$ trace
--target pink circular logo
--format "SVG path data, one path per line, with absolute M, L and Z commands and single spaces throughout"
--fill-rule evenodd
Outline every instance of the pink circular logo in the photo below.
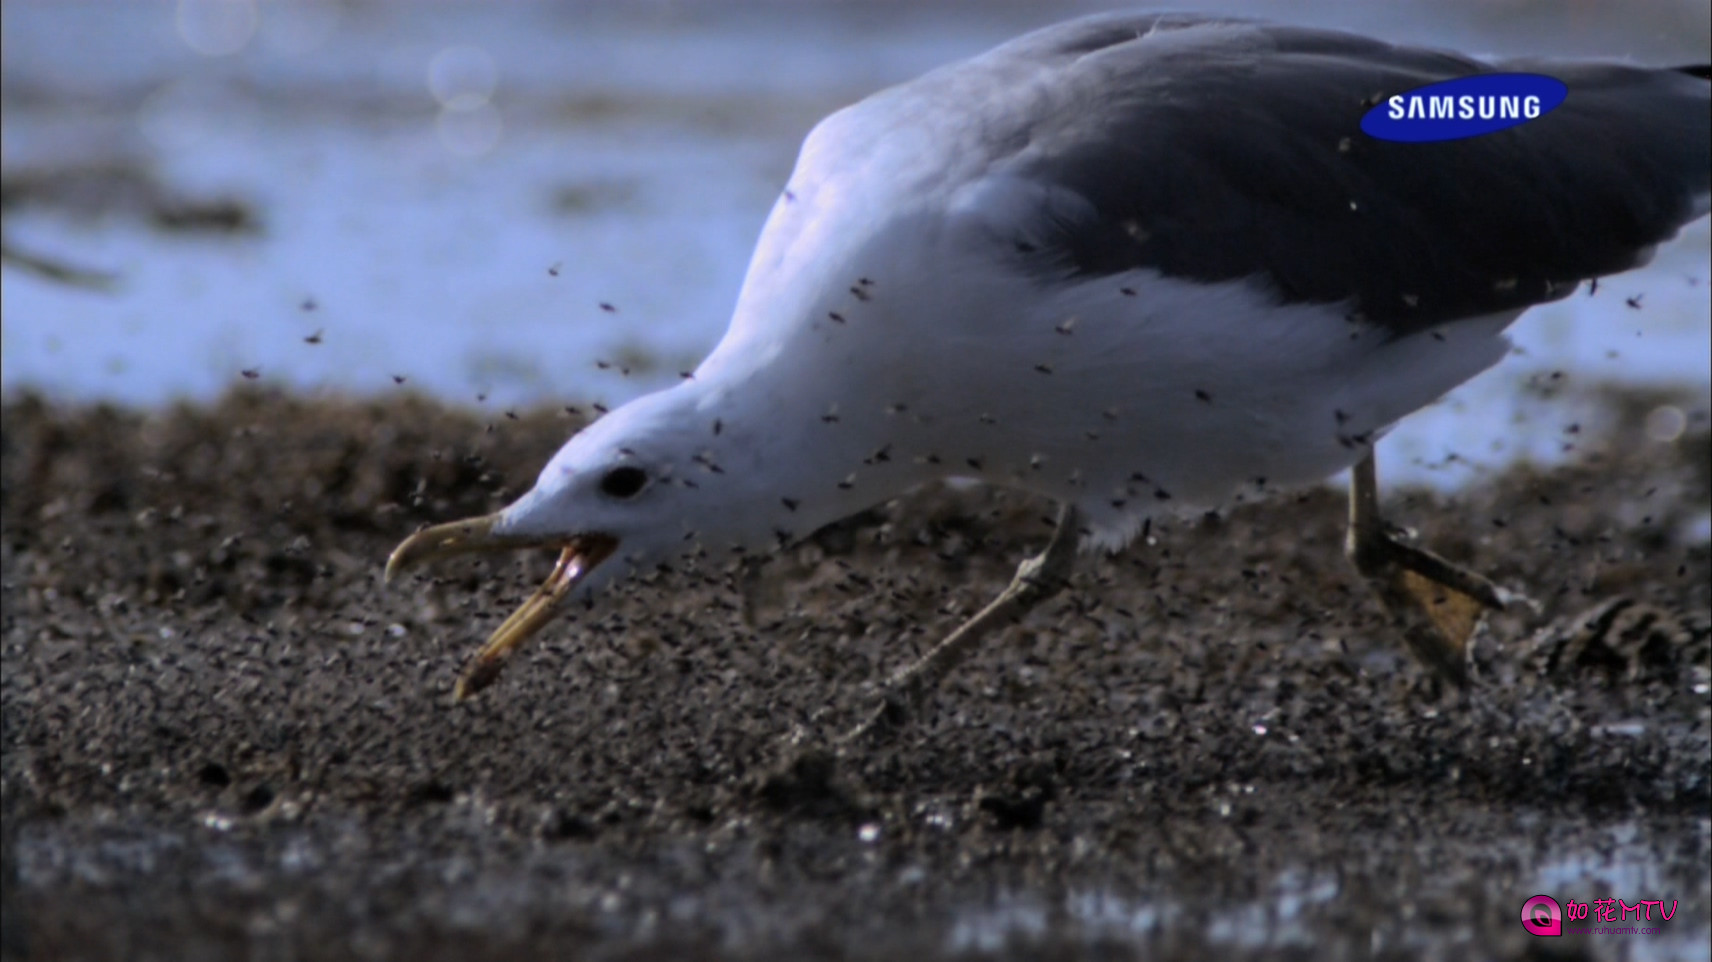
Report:
M 1537 895 L 1525 901 L 1521 911 L 1521 923 L 1528 932 L 1535 936 L 1562 936 L 1562 909 L 1554 898 L 1544 895 Z

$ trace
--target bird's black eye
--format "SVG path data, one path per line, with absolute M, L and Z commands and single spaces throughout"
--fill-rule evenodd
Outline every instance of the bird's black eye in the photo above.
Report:
M 605 494 L 614 498 L 627 499 L 639 493 L 647 483 L 647 474 L 643 469 L 632 466 L 621 466 L 608 471 L 600 480 L 600 490 Z

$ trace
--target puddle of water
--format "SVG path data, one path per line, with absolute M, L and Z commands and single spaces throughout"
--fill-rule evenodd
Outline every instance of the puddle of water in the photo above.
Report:
M 1468 916 L 1410 925 L 1417 910 L 1407 905 L 1388 906 L 1398 917 L 1376 919 L 1375 940 L 1424 948 L 1467 943 L 1476 936 L 1477 906 L 1466 902 L 1471 891 L 1483 892 L 1479 900 L 1514 906 L 1518 920 L 1522 902 L 1537 893 L 1588 903 L 1600 898 L 1653 899 L 1679 903 L 1673 920 L 1654 922 L 1663 931 L 1649 935 L 1565 935 L 1564 940 L 1584 943 L 1597 955 L 1643 960 L 1701 958 L 1712 934 L 1705 911 L 1712 897 L 1707 876 L 1660 856 L 1667 849 L 1705 849 L 1712 834 L 1712 823 L 1705 820 L 1663 829 L 1625 821 L 1602 827 L 1560 822 L 1558 835 L 1575 839 L 1555 852 L 1547 842 L 1543 853 L 1528 845 L 1499 846 L 1445 860 L 1444 853 L 1420 853 L 1421 865 L 1400 858 L 1396 872 L 1422 872 L 1428 877 L 1411 897 L 1423 906 L 1437 900 L 1458 906 Z M 1357 890 L 1368 890 L 1368 898 L 1384 898 L 1385 885 L 1371 886 L 1351 873 L 1360 869 L 1347 863 L 1336 869 L 1289 866 L 1261 886 L 1262 898 L 1230 899 L 1217 895 L 1218 881 L 1190 878 L 1156 881 L 1167 894 L 1146 896 L 1120 886 L 1073 887 L 1058 900 L 1040 891 L 1010 890 L 966 905 L 951 916 L 944 944 L 949 953 L 996 953 L 1036 943 L 1047 937 L 1088 945 L 1117 944 L 1139 946 L 1155 945 L 1163 935 L 1191 925 L 1209 945 L 1240 949 L 1319 945 Z M 1540 824 L 1532 815 L 1517 821 L 1518 830 Z M 1481 875 L 1481 863 L 1505 868 Z M 1428 861 L 1441 861 L 1439 870 L 1424 873 Z
M 643 945 L 669 931 L 715 933 L 731 952 L 791 941 L 819 916 L 826 897 L 895 912 L 900 897 L 923 935 L 933 935 L 946 955 L 1016 953 L 1033 945 L 1135 947 L 1183 944 L 1238 950 L 1339 945 L 1372 929 L 1373 946 L 1434 954 L 1491 941 L 1532 894 L 1585 902 L 1608 897 L 1677 901 L 1675 916 L 1654 936 L 1564 935 L 1562 946 L 1583 945 L 1592 956 L 1655 960 L 1704 957 L 1712 892 L 1703 857 L 1712 838 L 1712 820 L 1689 819 L 1601 824 L 1544 812 L 1515 815 L 1459 806 L 1438 831 L 1353 842 L 1308 827 L 1305 835 L 1260 833 L 1249 839 L 1257 859 L 1281 866 L 1245 879 L 1235 864 L 1139 870 L 1112 865 L 1066 878 L 1019 882 L 1003 863 L 961 878 L 952 890 L 929 869 L 907 884 L 893 871 L 855 871 L 829 889 L 811 889 L 784 900 L 764 898 L 732 881 L 750 870 L 740 849 L 707 866 L 699 842 L 661 840 L 662 858 L 629 859 L 597 849 L 537 848 L 509 853 L 487 847 L 494 840 L 478 832 L 454 848 L 375 838 L 359 819 L 217 832 L 180 823 L 38 821 L 22 826 L 11 847 L 19 890 L 49 895 L 85 888 L 122 892 L 151 878 L 170 877 L 185 891 L 279 900 L 280 912 L 315 896 L 327 880 L 356 873 L 380 891 L 405 882 L 452 929 L 498 932 L 544 911 L 578 913 L 611 939 Z M 840 834 L 855 852 L 871 844 Z

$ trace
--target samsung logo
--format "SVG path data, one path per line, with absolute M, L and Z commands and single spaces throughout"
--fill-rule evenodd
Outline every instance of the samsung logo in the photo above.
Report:
M 1418 119 L 1495 119 L 1533 119 L 1541 115 L 1541 98 L 1536 95 L 1519 96 L 1469 95 L 1397 95 L 1389 98 L 1387 115 L 1389 120 Z
M 1545 75 L 1508 73 L 1477 75 L 1439 82 L 1389 97 L 1365 113 L 1360 126 L 1367 135 L 1384 140 L 1415 143 L 1454 140 L 1496 132 L 1539 118 L 1562 104 L 1569 93 L 1565 83 Z

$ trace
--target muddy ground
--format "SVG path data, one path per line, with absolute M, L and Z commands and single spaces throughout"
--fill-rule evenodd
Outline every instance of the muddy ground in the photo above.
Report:
M 1439 551 L 1532 594 L 1544 608 L 1493 617 L 1475 652 L 1478 685 L 1466 696 L 1442 693 L 1387 639 L 1380 614 L 1341 556 L 1343 502 L 1333 490 L 1154 525 L 1154 543 L 1086 566 L 1071 590 L 953 676 L 928 719 L 890 748 L 847 756 L 826 783 L 765 780 L 789 751 L 855 722 L 879 681 L 1003 586 L 1017 559 L 1043 542 L 1049 505 L 992 491 L 924 491 L 822 535 L 771 564 L 747 594 L 725 572 L 676 573 L 558 622 L 482 697 L 454 707 L 450 689 L 468 653 L 545 574 L 547 557 L 453 562 L 387 589 L 378 578 L 387 550 L 420 524 L 489 510 L 524 488 L 575 421 L 563 412 L 481 415 L 420 400 L 339 403 L 246 390 L 218 404 L 147 414 L 14 398 L 3 410 L 3 648 L 4 955 L 8 959 L 510 959 L 1159 958 L 1705 958 L 1712 903 L 1712 747 L 1706 660 L 1712 455 L 1703 399 L 1689 399 L 1687 432 L 1662 442 L 1641 428 L 1660 397 L 1610 397 L 1610 430 L 1566 432 L 1580 460 L 1556 470 L 1513 469 L 1452 499 L 1391 491 L 1387 510 Z M 1524 899 L 1677 899 L 1662 935 L 1534 938 L 1517 921 Z M 1604 616 L 1576 634 L 1577 616 L 1605 603 Z

